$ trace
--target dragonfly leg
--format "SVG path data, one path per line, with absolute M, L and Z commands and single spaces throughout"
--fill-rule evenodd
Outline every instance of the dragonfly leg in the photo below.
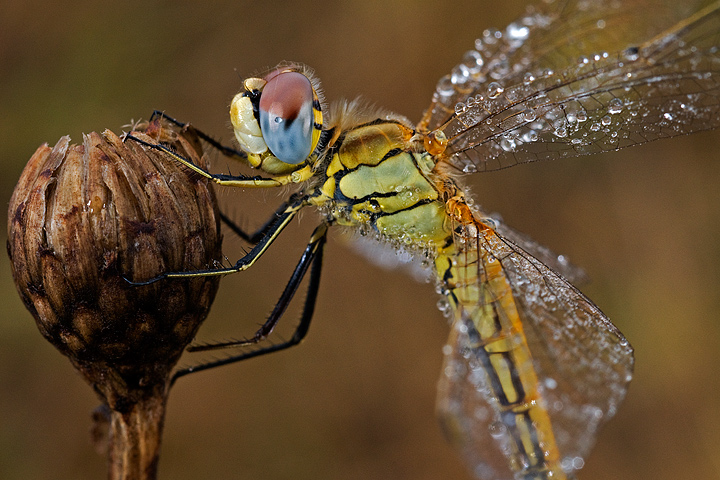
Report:
M 300 343 L 307 334 L 315 307 L 319 286 L 322 263 L 323 250 L 326 239 L 328 225 L 324 223 L 316 228 L 303 254 L 279 299 L 266 321 L 251 339 L 239 341 L 216 343 L 189 347 L 187 351 L 201 351 L 256 344 L 265 339 L 272 331 L 285 312 L 305 275 L 310 267 L 310 275 L 306 298 L 298 325 L 290 339 L 283 342 L 218 360 L 179 370 L 173 375 L 172 384 L 179 378 L 188 374 L 236 362 L 289 348 Z
M 258 228 L 253 233 L 249 233 L 244 230 L 234 221 L 221 211 L 220 214 L 220 219 L 232 232 L 247 242 L 256 245 L 262 238 L 268 234 L 277 218 L 279 218 L 285 211 L 288 207 L 288 203 L 283 203 L 270 217 L 263 225 Z
M 154 110 L 150 117 L 150 123 L 157 118 L 161 120 L 165 120 L 181 129 L 187 128 L 192 130 L 196 135 L 224 155 L 230 157 L 236 157 L 243 160 L 247 158 L 247 154 L 240 150 L 224 145 L 209 135 L 198 129 L 186 122 L 182 122 L 166 114 L 160 110 Z
M 200 175 L 214 182 L 219 185 L 233 187 L 258 188 L 267 188 L 280 186 L 285 183 L 274 178 L 267 178 L 259 176 L 255 176 L 220 174 L 216 174 L 209 172 L 203 168 L 196 165 L 186 158 L 178 154 L 168 147 L 164 145 L 145 141 L 131 134 L 126 134 L 123 141 L 132 140 L 144 146 L 163 153 Z
M 236 235 L 245 241 L 250 243 L 253 245 L 257 244 L 274 220 L 274 215 L 262 226 L 253 233 L 248 233 L 233 220 L 221 211 L 220 212 L 220 220 Z
M 250 268 L 265 252 L 300 209 L 306 205 L 304 195 L 293 195 L 290 200 L 279 209 L 273 216 L 269 222 L 269 226 L 265 226 L 260 229 L 262 234 L 257 242 L 247 254 L 241 258 L 231 267 L 181 272 L 166 272 L 148 280 L 136 282 L 126 279 L 131 285 L 138 286 L 148 285 L 167 278 L 185 278 L 205 276 L 220 276 L 239 272 Z

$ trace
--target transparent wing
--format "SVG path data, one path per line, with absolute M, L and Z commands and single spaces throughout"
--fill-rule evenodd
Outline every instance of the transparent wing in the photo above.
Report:
M 517 245 L 494 231 L 480 238 L 479 247 L 501 262 L 503 272 L 511 286 L 533 361 L 533 365 L 565 469 L 569 471 L 579 468 L 592 447 L 600 427 L 614 415 L 627 390 L 633 367 L 633 350 L 622 334 L 592 302 L 563 278 Z M 493 433 L 493 401 L 482 369 L 472 354 L 467 332 L 473 325 L 467 318 L 457 318 L 454 322 L 448 345 L 444 349 L 445 361 L 438 388 L 438 409 L 453 439 L 457 443 L 478 478 L 496 478 L 498 472 L 506 471 L 505 457 L 499 453 Z
M 495 438 L 492 433 L 495 420 L 495 406 L 488 400 L 492 395 L 490 386 L 487 382 L 486 375 L 476 356 L 471 354 L 470 340 L 467 333 L 472 324 L 470 318 L 456 318 L 453 322 L 447 344 L 444 348 L 444 361 L 438 385 L 437 412 L 449 441 L 456 447 L 476 478 L 485 479 L 510 480 L 509 476 L 502 473 L 508 471 L 507 458 L 499 451 Z
M 417 128 L 422 131 L 441 130 L 449 140 L 446 152 L 449 162 L 463 171 L 494 170 L 525 162 L 613 150 L 654 140 L 717 127 L 720 119 L 720 2 L 663 2 L 655 1 L 615 2 L 576 0 L 529 10 L 525 17 L 512 24 L 504 32 L 487 30 L 451 74 L 440 80 L 431 104 Z
M 426 263 L 425 257 L 417 252 L 412 250 L 407 250 L 388 243 L 381 238 L 377 238 L 373 236 L 354 235 L 347 237 L 347 241 L 352 245 L 354 251 L 361 255 L 373 264 L 383 269 L 388 270 L 398 269 L 411 276 L 416 281 L 426 283 L 433 275 L 432 271 Z
M 586 284 L 589 280 L 587 273 L 580 267 L 570 262 L 566 256 L 555 253 L 547 247 L 538 243 L 527 235 L 514 229 L 503 223 L 499 216 L 491 215 L 495 229 L 502 237 L 506 238 L 546 266 L 553 270 L 573 285 Z

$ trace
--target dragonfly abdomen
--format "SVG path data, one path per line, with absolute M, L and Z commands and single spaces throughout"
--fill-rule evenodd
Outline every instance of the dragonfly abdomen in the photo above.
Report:
M 453 211 L 450 215 L 457 221 L 471 222 L 456 226 L 453 244 L 440 250 L 436 258 L 436 268 L 447 295 L 454 318 L 454 328 L 467 337 L 465 355 L 476 370 L 485 375 L 480 394 L 485 396 L 487 404 L 492 406 L 493 413 L 487 423 L 488 431 L 483 433 L 494 438 L 494 447 L 498 449 L 497 455 L 507 457 L 508 478 L 538 479 L 567 479 L 560 465 L 560 454 L 556 445 L 551 423 L 542 398 L 539 383 L 511 287 L 499 260 L 491 255 L 483 246 L 484 234 L 495 235 L 491 228 L 478 221 L 466 205 L 461 202 L 452 205 Z M 463 424 L 464 418 L 454 418 L 452 422 Z M 462 433 L 454 440 L 463 443 Z

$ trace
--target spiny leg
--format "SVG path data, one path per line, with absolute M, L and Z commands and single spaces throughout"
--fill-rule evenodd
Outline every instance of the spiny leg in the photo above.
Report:
M 265 339 L 273 330 L 279 319 L 285 312 L 306 273 L 312 259 L 316 256 L 318 249 L 322 249 L 327 235 L 327 224 L 323 223 L 315 229 L 307 246 L 298 264 L 292 274 L 284 290 L 269 317 L 252 338 L 238 341 L 221 342 L 210 344 L 192 346 L 188 347 L 188 351 L 202 351 L 226 348 L 233 346 L 240 346 L 256 344 Z
M 183 165 L 200 175 L 222 186 L 253 188 L 267 188 L 280 186 L 285 183 L 274 178 L 266 178 L 259 176 L 250 177 L 245 175 L 213 174 L 196 165 L 189 160 L 175 152 L 166 146 L 158 143 L 147 142 L 131 134 L 126 134 L 123 141 L 132 140 L 149 148 L 162 152 Z
M 306 197 L 301 194 L 295 194 L 291 198 L 283 207 L 277 211 L 266 230 L 260 239 L 247 254 L 238 260 L 233 266 L 224 268 L 198 270 L 187 272 L 166 272 L 148 280 L 140 282 L 135 282 L 125 279 L 132 285 L 137 286 L 148 285 L 167 278 L 187 278 L 191 277 L 225 275 L 235 273 L 246 270 L 254 264 L 264 253 L 279 235 L 285 227 L 294 218 L 298 211 L 306 205 Z
M 238 157 L 244 160 L 248 155 L 244 152 L 224 145 L 216 140 L 212 137 L 188 123 L 180 121 L 166 114 L 160 110 L 154 110 L 151 115 L 149 121 L 152 122 L 156 119 L 163 120 L 176 126 L 181 129 L 187 128 L 192 130 L 198 137 L 205 141 L 214 148 L 223 154 L 230 157 Z M 244 240 L 255 245 L 268 230 L 277 216 L 281 214 L 286 205 L 282 205 L 261 227 L 251 234 L 246 232 L 224 213 L 220 212 L 220 218 L 234 233 Z M 144 145 L 154 148 L 146 142 L 139 140 L 135 136 L 128 135 L 128 137 Z M 174 152 L 168 153 L 177 160 Z M 238 179 L 247 178 L 239 175 Z M 161 150 L 167 153 L 167 148 Z
M 242 159 L 247 159 L 247 154 L 240 150 L 224 145 L 209 135 L 191 125 L 187 122 L 182 122 L 174 118 L 169 116 L 162 111 L 158 110 L 154 110 L 150 117 L 150 122 L 157 118 L 165 120 L 181 129 L 187 128 L 192 130 L 196 135 L 224 155 L 231 157 L 238 157 Z
M 266 321 L 251 340 L 221 343 L 189 347 L 187 351 L 197 351 L 217 349 L 231 346 L 255 344 L 263 340 L 273 329 L 286 310 L 310 266 L 310 276 L 307 291 L 307 295 L 299 322 L 291 338 L 287 341 L 230 357 L 179 370 L 172 376 L 171 385 L 179 378 L 189 374 L 233 363 L 289 348 L 300 343 L 307 334 L 314 311 L 318 293 L 322 262 L 323 249 L 325 244 L 328 225 L 324 223 L 316 228 L 298 264 L 273 310 Z
M 257 228 L 255 232 L 251 233 L 246 232 L 224 213 L 220 212 L 221 221 L 238 236 L 245 241 L 254 245 L 258 243 L 271 229 L 274 223 L 285 211 L 288 207 L 288 203 L 283 203 L 270 217 L 263 225 Z
M 268 319 L 251 340 L 235 344 L 256 344 L 269 335 L 287 308 L 312 262 L 310 282 L 301 320 L 293 336 L 289 341 L 226 359 L 179 371 L 173 376 L 172 383 L 178 378 L 190 373 L 284 349 L 299 343 L 307 333 L 314 309 L 318 288 L 321 268 L 322 250 L 326 237 L 327 225 L 323 224 L 316 229 L 306 250 L 279 300 Z M 237 262 L 233 267 L 191 272 L 168 272 L 148 281 L 134 284 L 139 285 L 149 284 L 164 278 L 185 278 L 195 276 L 224 275 L 241 271 L 250 267 L 264 252 L 295 215 L 299 209 L 306 205 L 304 195 L 296 194 L 276 211 L 265 224 L 252 234 L 245 232 L 226 216 L 221 213 L 221 220 L 229 226 L 233 232 L 250 243 L 255 244 L 252 250 Z M 132 135 L 126 135 L 125 140 L 130 139 L 147 147 L 162 152 L 204 177 L 224 186 L 257 187 L 273 187 L 289 182 L 268 178 L 213 174 L 201 168 L 164 145 L 145 141 Z M 150 121 L 159 116 L 180 128 L 192 128 L 195 134 L 225 155 L 246 158 L 245 154 L 221 144 L 208 135 L 159 111 L 154 111 Z M 201 350 L 223 347 L 220 345 L 193 348 L 189 350 Z

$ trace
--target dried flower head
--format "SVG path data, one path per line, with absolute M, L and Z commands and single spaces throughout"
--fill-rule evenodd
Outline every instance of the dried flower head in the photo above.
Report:
M 134 288 L 124 279 L 145 280 L 167 271 L 187 271 L 207 268 L 219 259 L 221 238 L 216 201 L 208 182 L 161 154 L 108 132 L 85 134 L 82 145 L 70 145 L 70 138 L 64 137 L 52 148 L 43 144 L 28 161 L 9 204 L 8 251 L 17 288 L 43 336 L 67 356 L 113 410 L 121 410 L 154 389 L 166 390 L 170 372 L 208 312 L 220 279 L 213 276 L 168 281 Z M 175 131 L 153 122 L 132 133 L 148 141 L 164 143 L 199 165 L 203 165 L 200 143 L 190 131 Z

